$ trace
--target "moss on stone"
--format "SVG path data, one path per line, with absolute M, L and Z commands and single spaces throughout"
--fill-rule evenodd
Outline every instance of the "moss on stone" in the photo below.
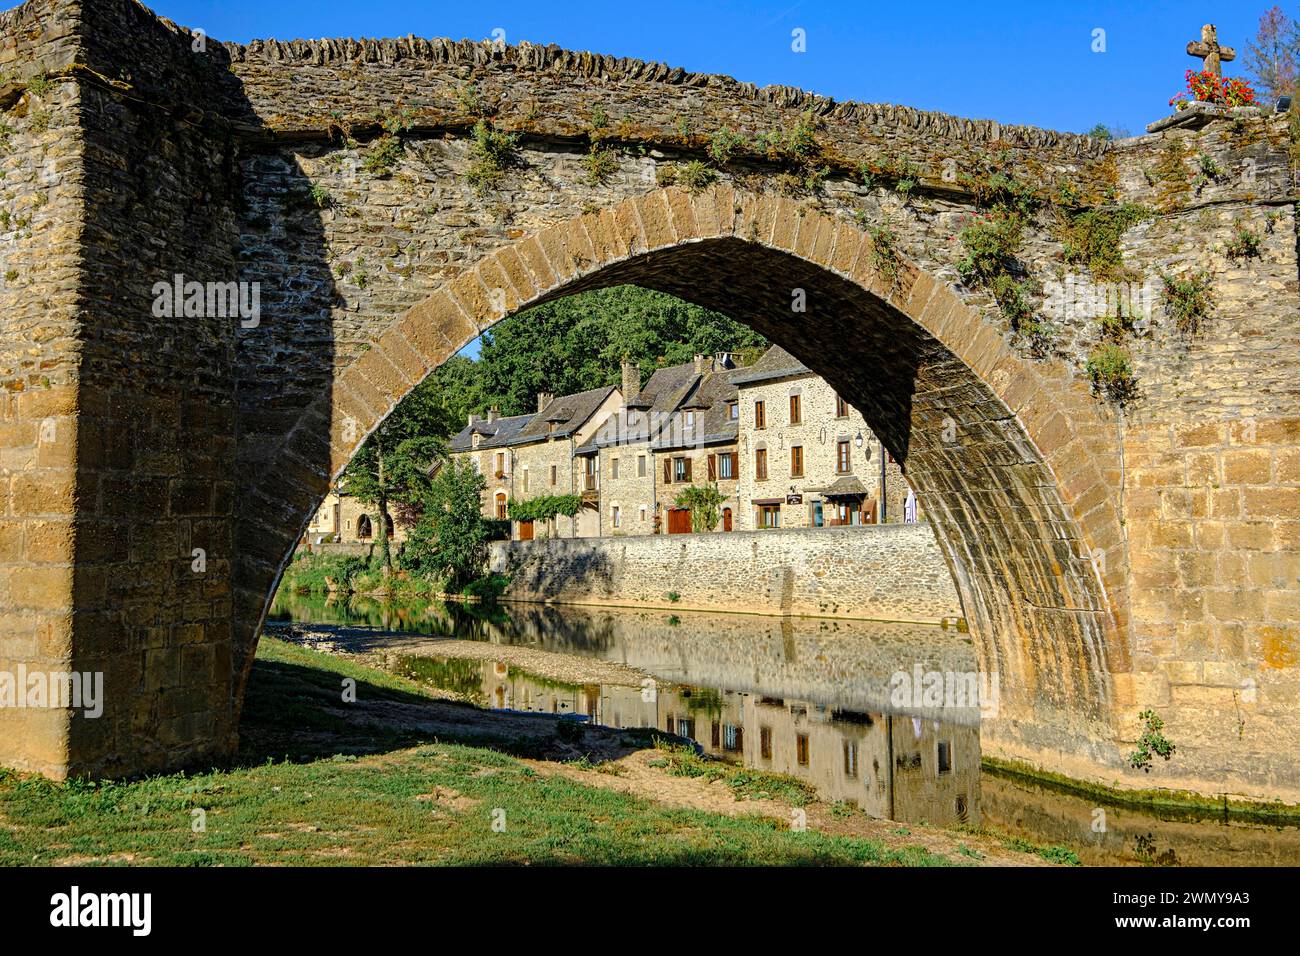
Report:
M 1136 274 L 1124 265 L 1121 243 L 1124 233 L 1134 225 L 1152 216 L 1152 212 L 1143 206 L 1135 204 L 1125 204 L 1117 207 L 1090 209 L 1064 215 L 1056 235 L 1063 246 L 1063 257 L 1068 264 L 1087 267 L 1094 279 L 1100 282 L 1116 282 L 1133 280 Z

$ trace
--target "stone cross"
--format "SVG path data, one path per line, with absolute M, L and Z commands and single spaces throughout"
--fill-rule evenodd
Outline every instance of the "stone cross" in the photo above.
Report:
M 1217 76 L 1222 76 L 1221 61 L 1232 61 L 1235 57 L 1235 49 L 1228 47 L 1221 47 L 1217 40 L 1217 30 L 1215 25 L 1207 24 L 1202 27 L 1200 42 L 1192 41 L 1187 44 L 1187 54 L 1204 59 L 1203 70 L 1207 70 Z

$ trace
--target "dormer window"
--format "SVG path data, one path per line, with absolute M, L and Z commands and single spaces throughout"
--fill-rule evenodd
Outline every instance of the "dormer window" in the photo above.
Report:
M 685 423 L 688 428 L 694 426 L 695 422 L 695 412 L 689 410 L 685 412 Z
M 739 413 L 738 402 L 728 402 L 728 416 L 730 421 L 738 421 Z

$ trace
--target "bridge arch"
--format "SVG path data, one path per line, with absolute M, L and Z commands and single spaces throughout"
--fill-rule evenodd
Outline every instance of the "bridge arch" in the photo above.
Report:
M 1117 765 L 1113 709 L 1128 696 L 1127 555 L 1105 461 L 1092 452 L 1110 433 L 1085 385 L 1061 363 L 1026 360 L 1006 334 L 953 288 L 907 261 L 887 267 L 866 232 L 790 198 L 721 185 L 694 195 L 674 187 L 656 190 L 543 228 L 486 256 L 393 321 L 361 356 L 346 366 L 290 432 L 284 449 L 245 502 L 236 524 L 235 682 L 236 714 L 272 593 L 302 531 L 329 487 L 370 432 L 422 378 L 492 325 L 531 306 L 581 291 L 627 283 L 653 288 L 729 315 L 786 348 L 858 408 L 905 471 L 924 504 L 959 591 L 983 670 L 999 674 L 1002 712 L 986 726 L 986 745 L 996 754 L 1051 765 L 1062 751 L 1094 765 Z M 804 290 L 805 312 L 791 310 L 795 290 Z

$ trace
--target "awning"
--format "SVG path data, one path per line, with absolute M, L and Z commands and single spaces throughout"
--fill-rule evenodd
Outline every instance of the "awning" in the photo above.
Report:
M 868 491 L 858 478 L 850 476 L 838 479 L 822 491 L 822 495 L 827 498 L 836 497 L 859 497 L 867 495 Z
M 751 503 L 754 505 L 778 505 L 785 504 L 785 497 L 775 498 L 752 499 Z

